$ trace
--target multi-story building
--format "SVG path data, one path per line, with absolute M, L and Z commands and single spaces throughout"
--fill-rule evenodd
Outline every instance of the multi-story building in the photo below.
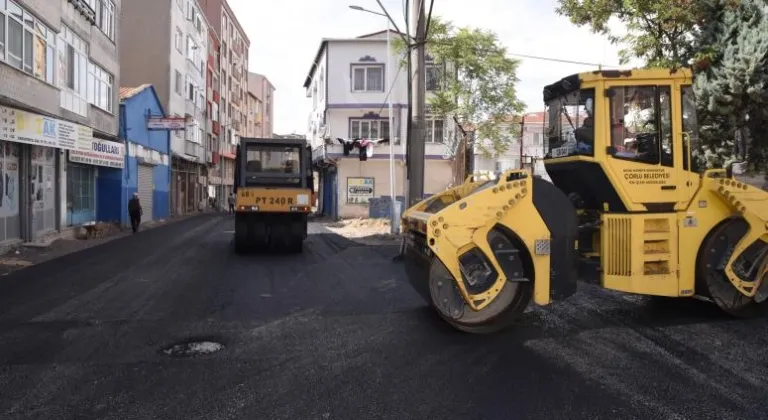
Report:
M 246 137 L 261 137 L 261 129 L 259 125 L 258 115 L 260 115 L 261 103 L 259 99 L 249 90 L 247 93 L 246 131 Z
M 207 111 L 210 120 L 207 143 L 212 153 L 212 162 L 208 169 L 208 190 L 209 197 L 224 198 L 233 185 L 233 167 L 230 165 L 235 156 L 233 147 L 222 147 L 222 127 L 220 117 L 221 95 L 222 88 L 221 79 L 221 63 L 220 59 L 221 47 L 220 39 L 213 28 L 209 28 L 209 34 L 206 83 L 207 87 Z M 225 162 L 230 163 L 225 169 Z
M 313 146 L 313 158 L 322 160 L 320 205 L 323 213 L 333 217 L 364 217 L 369 215 L 371 198 L 390 197 L 390 149 L 388 144 L 366 147 L 361 154 L 356 150 L 352 153 L 335 139 L 370 139 L 389 138 L 394 145 L 395 173 L 394 191 L 401 201 L 404 194 L 404 169 L 405 141 L 407 129 L 407 77 L 394 50 L 387 51 L 387 30 L 351 39 L 322 39 L 303 86 L 312 102 L 307 138 Z M 444 138 L 455 134 L 455 124 L 446 124 L 442 116 L 428 114 L 425 153 L 424 188 L 425 195 L 441 191 L 452 182 L 452 165 L 446 158 Z M 426 69 L 428 94 L 439 88 L 438 78 L 441 68 L 430 61 Z M 392 99 L 393 127 L 389 121 L 388 99 Z M 386 74 L 392 72 L 393 87 L 388 85 Z M 400 35 L 391 30 L 392 38 Z
M 232 189 L 234 178 L 234 153 L 240 137 L 246 134 L 247 118 L 246 114 L 248 73 L 248 51 L 250 42 L 246 34 L 226 0 L 197 0 L 211 27 L 218 36 L 220 43 L 220 105 L 219 109 L 220 133 L 218 137 L 218 144 L 214 144 L 214 151 L 218 151 L 220 171 L 223 185 L 219 190 L 224 193 L 219 198 L 224 198 Z
M 248 92 L 255 98 L 254 105 L 255 109 L 254 122 L 256 128 L 254 135 L 266 138 L 274 136 L 274 126 L 273 122 L 274 110 L 274 96 L 275 88 L 268 78 L 261 74 L 250 72 L 248 78 Z
M 114 152 L 118 163 L 123 153 L 118 138 L 118 100 L 116 92 L 120 77 L 118 47 L 120 0 L 1 0 L 0 5 L 0 245 L 37 240 L 73 225 L 95 220 L 97 200 L 95 189 L 99 172 L 108 166 L 100 151 L 107 149 Z
M 185 117 L 185 130 L 174 130 L 171 136 L 171 208 L 172 214 L 182 214 L 197 210 L 206 193 L 207 164 L 212 162 L 212 154 L 205 148 L 209 121 L 207 117 L 206 68 L 209 32 L 209 25 L 196 0 L 133 0 L 125 3 L 121 17 L 123 30 L 121 36 L 120 62 L 123 69 L 123 81 L 126 86 L 138 86 L 145 83 L 153 85 L 168 116 Z
M 518 129 L 522 127 L 523 146 L 522 153 L 522 167 L 533 171 L 535 175 L 540 175 L 545 179 L 550 180 L 543 163 L 544 151 L 544 133 L 547 114 L 543 112 L 533 112 L 511 118 L 509 125 Z M 490 156 L 486 155 L 480 147 L 476 146 L 474 152 L 474 172 L 494 173 L 501 172 L 511 169 L 521 168 L 521 158 L 520 139 L 518 135 L 510 142 L 506 151 L 501 154 L 490 153 Z M 490 143 L 486 142 L 485 150 L 491 150 Z M 477 143 L 484 141 L 479 138 Z M 567 125 L 567 119 L 563 122 Z

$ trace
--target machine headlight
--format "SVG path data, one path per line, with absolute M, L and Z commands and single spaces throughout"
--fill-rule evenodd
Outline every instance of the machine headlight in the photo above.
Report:
M 488 259 L 479 248 L 474 248 L 459 256 L 459 266 L 465 287 L 471 294 L 477 294 L 485 292 L 494 284 L 498 277 L 498 274 Z

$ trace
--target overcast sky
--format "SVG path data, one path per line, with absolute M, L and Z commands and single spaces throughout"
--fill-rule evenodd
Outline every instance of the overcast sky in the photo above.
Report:
M 368 13 L 352 10 L 347 6 L 355 4 L 371 10 L 380 11 L 376 0 L 282 0 L 276 1 L 228 0 L 251 41 L 249 70 L 266 75 L 276 87 L 274 128 L 277 133 L 305 132 L 311 103 L 302 86 L 321 39 L 328 37 L 353 37 L 386 29 L 385 18 Z M 433 14 L 439 15 L 459 26 L 471 26 L 494 31 L 510 53 L 539 56 L 614 66 L 618 64 L 617 48 L 601 36 L 592 34 L 585 28 L 577 28 L 555 13 L 557 0 L 435 0 Z M 519 95 L 530 111 L 542 110 L 542 87 L 572 73 L 594 69 L 594 67 L 522 58 L 519 74 Z M 382 0 L 383 4 L 401 26 L 403 20 L 403 0 Z

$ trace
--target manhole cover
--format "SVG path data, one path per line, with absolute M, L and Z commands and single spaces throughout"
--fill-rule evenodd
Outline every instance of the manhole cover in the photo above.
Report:
M 212 341 L 189 341 L 187 342 L 179 343 L 171 345 L 163 349 L 162 352 L 167 355 L 177 357 L 187 357 L 211 354 L 221 350 L 225 347 L 220 343 Z

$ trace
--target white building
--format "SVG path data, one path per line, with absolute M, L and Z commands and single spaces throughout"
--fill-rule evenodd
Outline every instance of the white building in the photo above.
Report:
M 544 151 L 544 134 L 546 113 L 541 112 L 524 114 L 523 135 L 523 168 L 532 169 L 535 176 L 539 174 L 542 178 L 550 180 L 543 163 Z M 474 168 L 475 172 L 490 173 L 502 172 L 507 170 L 520 168 L 520 145 L 519 138 L 514 138 L 505 152 L 501 154 L 484 155 L 479 147 L 475 147 Z M 515 117 L 511 124 L 520 125 L 521 117 Z M 478 142 L 483 140 L 478 138 Z
M 405 140 L 407 136 L 407 76 L 394 49 L 389 54 L 390 69 L 387 65 L 387 30 L 355 38 L 343 39 L 323 39 L 314 58 L 304 84 L 308 96 L 312 102 L 312 109 L 308 118 L 307 138 L 313 148 L 313 157 L 319 166 L 320 206 L 324 214 L 336 217 L 366 217 L 370 215 L 386 217 L 379 212 L 376 197 L 390 197 L 390 148 L 388 144 L 374 146 L 372 157 L 362 160 L 356 148 L 348 156 L 344 156 L 344 147 L 336 138 L 352 138 L 373 139 L 390 137 L 394 145 L 395 165 L 395 195 L 404 198 Z M 444 136 L 453 135 L 453 124 L 445 124 L 443 118 L 428 115 L 428 125 L 425 152 L 424 194 L 434 194 L 446 188 L 452 181 L 451 163 L 445 157 Z M 437 67 L 427 66 L 428 90 L 437 89 Z M 389 126 L 388 94 L 393 106 L 393 127 Z M 392 72 L 393 88 L 389 88 L 387 72 Z M 392 40 L 400 35 L 391 31 Z

